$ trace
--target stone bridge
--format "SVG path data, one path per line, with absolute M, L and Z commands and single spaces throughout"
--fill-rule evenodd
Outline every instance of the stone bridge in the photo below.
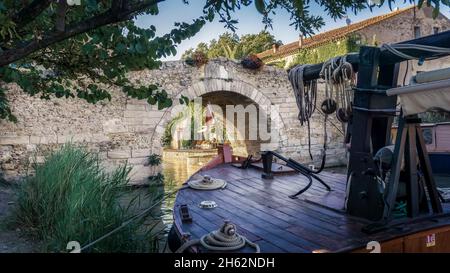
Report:
M 9 85 L 7 96 L 19 121 L 15 124 L 5 121 L 0 121 L 0 173 L 7 179 L 13 179 L 25 174 L 33 162 L 42 162 L 46 154 L 68 141 L 85 145 L 90 150 L 98 152 L 107 167 L 128 162 L 133 166 L 132 181 L 141 182 L 155 171 L 146 164 L 146 157 L 152 154 L 161 154 L 163 149 L 161 141 L 166 125 L 173 117 L 173 107 L 177 107 L 179 97 L 183 95 L 191 99 L 202 97 L 215 104 L 252 104 L 261 109 L 276 109 L 270 113 L 272 138 L 268 141 L 259 141 L 234 147 L 235 153 L 244 155 L 257 153 L 261 150 L 275 150 L 295 159 L 309 162 L 307 129 L 300 126 L 297 117 L 298 111 L 293 93 L 285 71 L 274 67 L 266 66 L 258 70 L 244 69 L 240 63 L 223 58 L 208 61 L 203 67 L 190 66 L 181 61 L 165 62 L 158 70 L 148 70 L 130 73 L 130 79 L 143 84 L 157 83 L 171 95 L 174 104 L 171 108 L 160 110 L 144 101 L 127 98 L 120 90 L 112 89 L 112 100 L 93 105 L 79 99 L 61 99 L 43 100 L 29 96 L 14 85 Z M 339 126 L 329 126 L 328 135 L 329 148 L 328 152 L 329 164 L 341 163 L 344 156 Z M 323 134 L 322 115 L 315 113 L 311 125 L 311 138 L 313 154 L 319 162 L 322 145 Z

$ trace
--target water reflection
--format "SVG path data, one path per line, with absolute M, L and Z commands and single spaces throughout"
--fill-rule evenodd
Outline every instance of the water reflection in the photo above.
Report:
M 166 243 L 167 236 L 173 222 L 173 209 L 176 193 L 164 199 L 160 205 L 159 202 L 163 196 L 178 189 L 189 177 L 197 171 L 215 156 L 216 152 L 207 152 L 197 151 L 193 152 L 185 151 L 175 151 L 164 154 L 162 166 L 163 168 L 162 173 L 164 176 L 164 181 L 163 185 L 153 185 L 146 187 L 134 188 L 132 191 L 125 194 L 121 202 L 125 207 L 130 206 L 131 212 L 136 215 L 158 203 L 149 213 L 144 220 L 142 228 L 142 233 L 149 232 L 152 234 L 158 234 L 157 241 L 160 252 L 167 252 Z
M 176 153 L 176 156 L 169 153 L 165 153 L 163 159 L 163 174 L 165 179 L 165 183 L 164 187 L 166 192 L 170 192 L 179 188 L 190 176 L 196 172 L 209 161 L 214 157 L 214 154 L 199 155 L 193 156 L 188 153 Z M 175 199 L 175 195 L 174 195 L 164 201 L 161 208 L 162 212 L 162 220 L 167 230 L 170 230 L 173 220 L 172 216 L 174 203 Z

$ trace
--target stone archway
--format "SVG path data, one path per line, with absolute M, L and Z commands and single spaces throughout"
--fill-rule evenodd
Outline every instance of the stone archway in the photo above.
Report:
M 262 108 L 266 111 L 270 111 L 271 129 L 275 132 L 273 140 L 271 137 L 270 141 L 262 142 L 260 146 L 260 150 L 273 150 L 278 148 L 282 145 L 282 141 L 285 140 L 285 124 L 276 106 L 270 100 L 267 96 L 250 84 L 240 80 L 225 78 L 211 78 L 197 82 L 186 89 L 179 92 L 175 95 L 174 106 L 173 106 L 165 111 L 156 127 L 152 137 L 152 153 L 158 154 L 162 154 L 162 146 L 160 140 L 168 123 L 174 116 L 177 112 L 172 111 L 175 107 L 179 106 L 178 98 L 184 96 L 192 100 L 204 96 L 213 96 L 222 92 L 226 92 L 235 93 L 253 102 L 258 108 Z
M 30 97 L 14 85 L 9 85 L 8 99 L 18 120 L 15 124 L 0 120 L 0 172 L 10 180 L 25 174 L 29 168 L 30 159 L 43 160 L 44 152 L 54 150 L 68 141 L 85 145 L 91 150 L 98 152 L 108 168 L 127 162 L 133 167 L 132 182 L 141 183 L 155 172 L 146 164 L 149 154 L 161 154 L 162 150 L 161 140 L 166 124 L 171 118 L 171 111 L 180 104 L 178 100 L 182 95 L 192 99 L 204 96 L 213 96 L 222 92 L 231 92 L 252 101 L 261 108 L 270 109 L 271 122 L 271 131 L 276 132 L 276 136 L 267 143 L 261 143 L 259 150 L 276 150 L 288 157 L 305 161 L 309 160 L 306 130 L 300 127 L 297 117 L 298 111 L 295 98 L 286 71 L 275 67 L 265 66 L 258 70 L 246 69 L 239 62 L 223 58 L 209 60 L 206 65 L 199 67 L 191 66 L 182 61 L 164 62 L 159 69 L 151 70 L 134 71 L 128 75 L 130 81 L 144 85 L 157 84 L 173 98 L 174 106 L 160 111 L 157 106 L 149 104 L 145 101 L 129 98 L 118 88 L 111 88 L 112 100 L 107 103 L 90 104 L 78 98 L 43 100 Z M 321 139 L 323 118 L 316 113 L 311 119 L 312 137 L 312 149 L 315 154 L 320 154 L 322 143 Z M 343 149 L 338 140 L 329 145 L 330 154 L 339 154 Z M 331 126 L 328 135 L 330 141 L 338 139 L 338 135 Z

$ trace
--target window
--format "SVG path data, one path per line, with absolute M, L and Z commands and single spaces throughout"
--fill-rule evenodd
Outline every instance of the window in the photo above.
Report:
M 433 27 L 433 34 L 438 34 L 439 32 L 439 27 Z
M 421 31 L 419 26 L 415 26 L 414 29 L 414 36 L 415 38 L 419 38 L 421 35 Z

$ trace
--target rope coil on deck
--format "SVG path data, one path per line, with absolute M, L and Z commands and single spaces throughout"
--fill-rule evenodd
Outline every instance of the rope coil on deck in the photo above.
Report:
M 200 179 L 192 180 L 188 182 L 188 186 L 191 188 L 198 190 L 209 190 L 222 189 L 226 187 L 227 183 L 224 179 L 213 178 L 207 175 L 205 175 Z
M 188 248 L 199 244 L 208 250 L 215 251 L 234 251 L 243 248 L 248 244 L 250 247 L 254 248 L 256 253 L 260 253 L 260 248 L 258 244 L 252 242 L 245 237 L 237 233 L 237 230 L 235 225 L 226 220 L 220 230 L 216 230 L 209 233 L 203 236 L 199 239 L 193 240 L 188 241 L 181 246 L 175 253 L 182 253 Z

